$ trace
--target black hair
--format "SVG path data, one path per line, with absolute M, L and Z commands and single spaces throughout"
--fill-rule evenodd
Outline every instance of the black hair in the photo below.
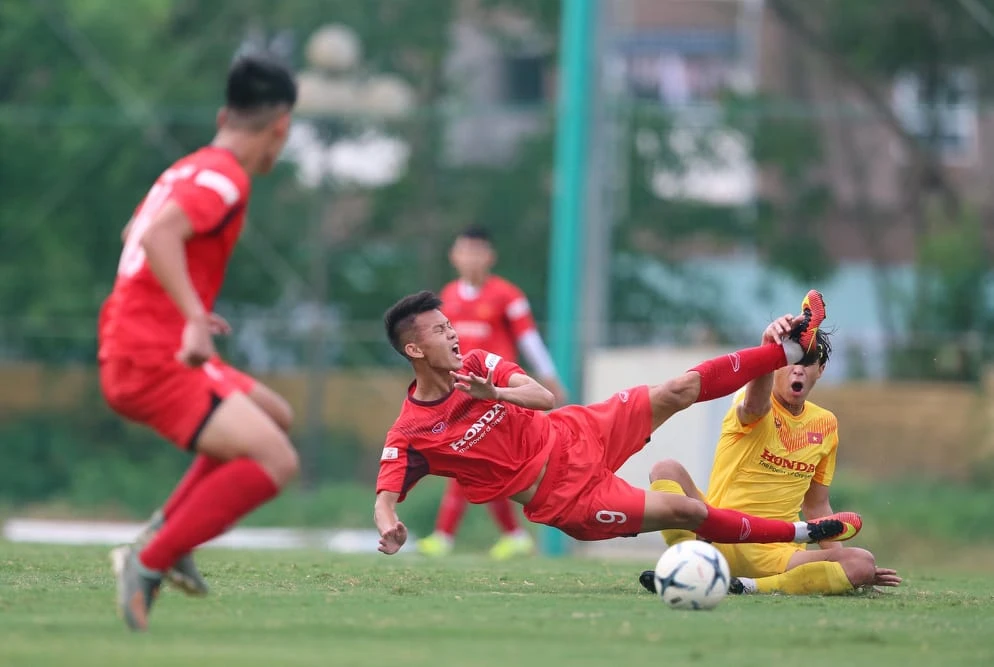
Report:
M 420 292 L 406 296 L 389 308 L 384 315 L 384 323 L 387 336 L 393 348 L 399 353 L 406 358 L 403 339 L 412 327 L 415 319 L 420 314 L 438 309 L 442 304 L 441 299 L 431 291 L 425 290 Z
M 823 328 L 819 328 L 816 333 L 815 338 L 818 350 L 818 364 L 823 367 L 828 361 L 832 351 L 831 337 L 832 332 L 828 331 Z
M 458 235 L 457 238 L 464 238 L 482 241 L 492 244 L 492 235 L 487 228 L 477 225 L 472 225 L 462 230 Z
M 226 106 L 233 111 L 244 113 L 250 113 L 284 106 L 293 107 L 297 99 L 297 86 L 292 73 L 288 66 L 271 53 L 260 51 L 237 56 L 229 69 L 226 88 Z

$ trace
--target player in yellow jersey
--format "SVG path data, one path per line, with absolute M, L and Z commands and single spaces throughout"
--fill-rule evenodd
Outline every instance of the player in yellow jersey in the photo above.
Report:
M 684 467 L 672 459 L 655 464 L 650 475 L 652 490 L 680 493 L 719 506 L 770 518 L 796 522 L 803 511 L 806 521 L 834 513 L 829 502 L 829 488 L 834 475 L 838 442 L 838 423 L 834 414 L 806 399 L 823 373 L 831 351 L 829 335 L 819 328 L 816 338 L 819 348 L 818 361 L 810 366 L 790 365 L 752 381 L 736 397 L 723 422 L 706 498 L 697 488 Z M 733 579 L 729 590 L 734 593 L 843 594 L 861 586 L 897 586 L 902 582 L 895 570 L 877 567 L 872 553 L 862 548 L 844 547 L 838 541 L 820 543 L 820 549 L 807 551 L 804 544 L 715 544 L 728 561 Z M 763 333 L 763 343 L 780 342 L 791 327 L 789 314 L 771 324 Z M 662 535 L 669 546 L 697 536 L 687 530 L 664 530 Z M 652 570 L 640 575 L 641 585 L 654 592 Z M 809 300 L 821 296 L 810 291 L 801 308 L 810 308 Z

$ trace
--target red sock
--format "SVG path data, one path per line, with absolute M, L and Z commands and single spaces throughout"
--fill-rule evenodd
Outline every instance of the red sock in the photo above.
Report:
M 700 375 L 701 387 L 697 402 L 708 401 L 732 394 L 752 380 L 772 372 L 788 364 L 783 346 L 776 344 L 767 344 L 761 346 L 742 350 L 703 362 L 690 370 Z
M 219 467 L 224 461 L 203 455 L 198 455 L 193 462 L 162 508 L 164 518 L 169 518 L 189 495 L 193 488 L 198 484 L 208 475 Z
M 768 543 L 793 542 L 796 535 L 795 524 L 786 521 L 762 518 L 729 509 L 720 509 L 708 505 L 708 517 L 694 530 L 701 538 L 718 543 Z
M 494 520 L 498 525 L 503 533 L 513 533 L 519 529 L 519 524 L 511 501 L 505 498 L 490 502 L 487 506 Z
M 277 494 L 279 490 L 267 472 L 252 459 L 239 458 L 223 464 L 211 475 L 195 486 L 188 497 L 140 553 L 140 562 L 150 569 L 163 571 L 169 568 L 184 554 L 219 535 L 239 519 Z
M 436 519 L 435 530 L 451 537 L 455 536 L 468 505 L 468 501 L 463 492 L 461 487 L 457 481 L 453 479 L 449 483 L 443 496 Z

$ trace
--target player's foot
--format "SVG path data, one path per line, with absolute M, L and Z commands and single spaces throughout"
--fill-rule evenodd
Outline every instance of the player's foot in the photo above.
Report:
M 818 360 L 820 353 L 817 341 L 817 331 L 826 316 L 826 310 L 822 295 L 817 290 L 810 290 L 803 299 L 801 307 L 804 321 L 796 325 L 789 335 L 789 339 L 798 343 L 802 349 L 803 356 L 799 363 L 805 365 L 811 365 Z
M 839 512 L 834 514 L 807 522 L 808 542 L 833 541 L 846 541 L 856 536 L 862 528 L 861 516 L 853 512 Z
M 534 553 L 535 547 L 534 541 L 528 533 L 521 531 L 520 533 L 508 534 L 503 535 L 494 545 L 490 550 L 490 557 L 496 560 L 507 560 L 518 557 L 528 556 Z
M 441 533 L 435 532 L 417 542 L 417 551 L 423 555 L 433 557 L 440 557 L 445 556 L 451 553 L 453 548 L 453 541 L 451 537 Z
M 655 574 L 653 570 L 644 570 L 639 576 L 639 582 L 644 589 L 653 594 L 657 593 L 655 586 Z
M 165 574 L 165 578 L 170 584 L 188 595 L 199 597 L 206 596 L 209 591 L 209 586 L 197 567 L 194 561 L 192 554 L 188 553 L 181 557 Z M 136 537 L 135 546 L 139 549 L 149 542 L 163 525 L 164 519 L 161 510 L 156 510 L 145 529 Z
M 142 631 L 147 630 L 149 613 L 161 586 L 161 576 L 153 576 L 142 572 L 137 556 L 137 552 L 132 546 L 122 546 L 111 550 L 110 556 L 117 587 L 117 609 L 119 615 L 131 630 Z
M 730 581 L 728 592 L 731 594 L 740 595 L 745 593 L 745 587 L 742 581 L 737 577 L 732 577 Z

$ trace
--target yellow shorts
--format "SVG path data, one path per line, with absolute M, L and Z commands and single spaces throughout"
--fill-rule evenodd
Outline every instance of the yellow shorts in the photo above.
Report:
M 780 574 L 786 571 L 789 560 L 795 553 L 806 550 L 806 545 L 801 543 L 743 543 L 739 544 L 713 544 L 725 557 L 728 562 L 732 576 L 754 578 L 763 577 Z

